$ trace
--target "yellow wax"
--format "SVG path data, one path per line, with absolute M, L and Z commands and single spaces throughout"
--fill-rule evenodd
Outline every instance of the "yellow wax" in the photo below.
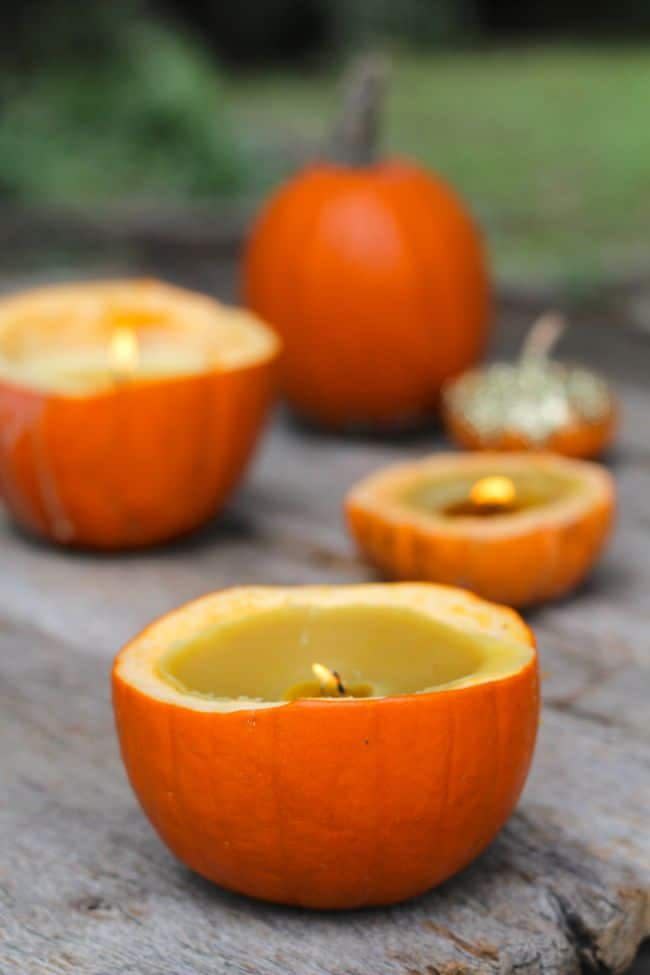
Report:
M 201 372 L 210 367 L 210 358 L 203 349 L 183 343 L 182 338 L 172 336 L 167 339 L 158 337 L 155 341 L 139 340 L 137 360 L 127 369 L 117 364 L 111 358 L 110 344 L 84 345 L 74 348 L 52 349 L 42 354 L 35 354 L 10 364 L 2 363 L 6 367 L 1 371 L 16 382 L 36 388 L 75 392 L 114 385 L 118 383 L 143 381 Z
M 537 470 L 508 472 L 508 477 L 512 482 L 515 492 L 514 498 L 508 504 L 479 507 L 472 498 L 472 490 L 478 481 L 488 477 L 501 477 L 500 472 L 493 469 L 486 469 L 485 473 L 466 474 L 450 473 L 420 480 L 409 488 L 402 500 L 409 506 L 419 511 L 446 518 L 465 517 L 507 517 L 529 509 L 551 504 L 580 490 L 579 482 L 565 475 Z
M 317 681 L 313 680 L 296 683 L 284 695 L 285 699 L 290 701 L 302 698 L 316 698 L 320 697 L 333 698 L 364 698 L 376 696 L 385 696 L 386 691 L 379 687 L 366 683 L 344 683 L 345 690 L 343 694 L 330 692 Z
M 333 607 L 298 605 L 259 611 L 241 619 L 216 625 L 190 641 L 174 647 L 159 662 L 159 676 L 183 692 L 218 699 L 248 699 L 266 701 L 280 701 L 302 697 L 327 697 L 334 701 L 354 697 L 376 697 L 423 692 L 495 667 L 495 674 L 509 662 L 512 648 L 490 637 L 477 637 L 443 624 L 413 610 L 399 607 L 356 605 Z M 321 661 L 341 676 L 347 695 L 323 694 L 323 685 L 313 678 L 312 664 Z
M 204 296 L 155 281 L 126 279 L 115 281 L 80 282 L 38 289 L 3 300 L 0 309 L 0 380 L 74 396 L 105 390 L 127 382 L 135 383 L 218 370 L 227 371 L 266 359 L 278 348 L 275 336 L 246 311 L 228 307 Z

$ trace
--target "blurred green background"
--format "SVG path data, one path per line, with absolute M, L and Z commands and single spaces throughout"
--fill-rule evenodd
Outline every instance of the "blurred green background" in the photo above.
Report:
M 650 73 L 650 9 L 646 3 L 624 0 L 600 15 L 583 2 L 523 2 L 388 0 L 257 0 L 150 3 L 126 0 L 84 5 L 68 0 L 28 0 L 5 9 L 0 47 L 0 207 L 87 207 L 146 203 L 161 208 L 195 204 L 227 205 L 253 206 L 270 188 L 318 150 L 337 116 L 343 67 L 354 52 L 378 48 L 389 55 L 392 67 L 383 138 L 385 150 L 410 155 L 443 173 L 466 196 L 487 230 L 498 277 L 525 286 L 547 282 L 571 292 L 643 272 L 650 255 L 650 129 L 646 120 Z

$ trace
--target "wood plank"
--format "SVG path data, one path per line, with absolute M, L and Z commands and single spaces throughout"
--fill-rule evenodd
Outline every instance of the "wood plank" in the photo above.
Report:
M 440 436 L 429 432 L 392 441 L 318 435 L 280 419 L 271 429 L 246 485 L 224 516 L 191 539 L 137 555 L 99 556 L 54 550 L 29 541 L 0 521 L 3 570 L 0 576 L 0 738 L 3 750 L 0 818 L 0 973 L 97 975 L 225 972 L 312 975 L 451 975 L 479 972 L 571 973 L 580 970 L 623 971 L 650 926 L 650 737 L 648 724 L 650 589 L 650 442 L 648 437 L 650 350 L 648 339 L 585 321 L 572 340 L 594 364 L 608 365 L 620 385 L 626 421 L 612 462 L 621 495 L 619 526 L 611 549 L 591 581 L 574 597 L 529 615 L 540 640 L 546 706 L 533 774 L 517 814 L 485 855 L 459 877 L 413 903 L 386 910 L 339 915 L 311 914 L 251 902 L 206 884 L 175 863 L 149 828 L 126 784 L 117 753 L 108 698 L 109 659 L 123 641 L 155 615 L 210 589 L 241 583 L 351 582 L 372 578 L 347 539 L 339 511 L 342 495 L 355 480 L 381 464 L 443 447 Z M 515 315 L 503 346 L 511 349 L 523 331 L 525 315 Z
M 9 790 L 0 810 L 3 862 L 0 916 L 2 971 L 13 972 L 157 975 L 161 972 L 242 972 L 371 975 L 443 972 L 574 972 L 583 963 L 604 972 L 621 970 L 629 963 L 649 923 L 650 843 L 647 828 L 650 749 L 621 730 L 548 708 L 545 714 L 535 770 L 519 812 L 484 856 L 459 877 L 417 901 L 388 910 L 335 915 L 282 909 L 228 894 L 191 875 L 170 857 L 137 809 L 120 766 L 108 705 L 108 664 L 32 627 L 5 624 L 0 632 L 0 724 Z

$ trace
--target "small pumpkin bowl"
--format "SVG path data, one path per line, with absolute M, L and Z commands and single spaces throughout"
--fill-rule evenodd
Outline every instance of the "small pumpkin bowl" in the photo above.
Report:
M 132 787 L 150 821 L 170 850 L 188 867 L 225 888 L 266 900 L 318 909 L 341 909 L 394 903 L 426 891 L 465 866 L 487 846 L 512 812 L 524 784 L 534 748 L 539 708 L 537 660 L 532 633 L 513 610 L 485 602 L 462 590 L 425 584 L 377 584 L 360 586 L 234 589 L 210 594 L 154 622 L 119 653 L 113 668 L 113 702 L 122 755 Z M 306 676 L 316 653 L 335 665 L 343 676 L 361 676 L 370 683 L 370 697 L 285 697 L 286 684 Z
M 390 579 L 426 580 L 468 588 L 484 598 L 520 608 L 558 598 L 575 588 L 586 576 L 603 549 L 613 521 L 615 492 L 612 477 L 598 464 L 542 453 L 478 453 L 437 454 L 420 460 L 383 469 L 354 486 L 346 498 L 345 509 L 350 532 L 369 561 Z M 495 476 L 511 483 L 519 502 L 504 511 L 474 512 L 463 503 L 476 483 Z
M 280 345 L 274 334 L 249 313 L 222 305 L 210 298 L 155 281 L 127 280 L 77 283 L 35 290 L 0 300 L 0 494 L 14 519 L 31 533 L 60 544 L 105 549 L 131 548 L 157 543 L 193 530 L 218 511 L 240 478 L 260 431 L 274 392 L 273 365 Z M 117 379 L 105 366 L 96 370 L 75 366 L 79 355 L 104 355 L 114 334 L 126 331 L 131 340 L 158 355 L 154 372 L 143 370 Z M 161 366 L 160 352 L 168 352 Z

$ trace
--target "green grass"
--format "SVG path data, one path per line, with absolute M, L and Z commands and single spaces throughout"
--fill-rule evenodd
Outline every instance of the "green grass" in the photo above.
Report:
M 611 48 L 543 47 L 527 50 L 444 53 L 394 53 L 384 136 L 385 151 L 413 156 L 443 174 L 467 199 L 486 229 L 498 277 L 525 284 L 541 282 L 577 292 L 650 265 L 650 127 L 647 122 L 650 48 Z M 70 58 L 43 60 L 38 72 L 14 77 L 8 69 L 0 73 L 0 197 L 39 203 L 86 203 L 127 198 L 177 202 L 190 199 L 261 196 L 291 171 L 306 144 L 313 149 L 328 132 L 338 111 L 340 71 L 224 77 L 200 43 L 143 17 L 115 37 L 111 54 L 92 65 Z
M 650 48 L 577 49 L 545 47 L 522 51 L 394 56 L 391 92 L 387 108 L 385 146 L 388 151 L 411 155 L 442 173 L 465 195 L 486 228 L 499 276 L 522 281 L 550 281 L 576 290 L 636 269 L 650 257 L 650 128 L 647 117 L 650 70 Z M 259 159 L 277 159 L 280 146 L 301 139 L 316 139 L 327 129 L 337 110 L 336 78 L 285 75 L 227 82 L 230 110 L 244 136 L 252 132 Z M 267 183 L 279 175 L 278 167 L 265 164 L 256 178 Z
M 33 203 L 80 204 L 121 199 L 169 200 L 238 194 L 248 187 L 247 159 L 227 121 L 220 74 L 208 54 L 190 38 L 145 19 L 134 19 L 118 37 L 108 55 L 98 56 L 92 65 L 80 56 L 45 60 L 30 74 L 3 69 L 0 73 L 0 197 Z

